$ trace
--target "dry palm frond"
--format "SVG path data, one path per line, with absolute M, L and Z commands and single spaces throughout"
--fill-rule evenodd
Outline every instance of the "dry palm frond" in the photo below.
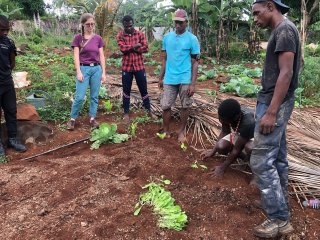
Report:
M 289 183 L 293 190 L 292 194 L 296 195 L 299 202 L 300 198 L 320 198 L 320 113 L 315 109 L 295 109 L 289 122 L 287 130 L 287 139 L 289 170 Z M 199 145 L 203 148 L 213 145 L 219 134 L 221 126 L 218 119 L 217 112 L 217 107 L 222 100 L 231 96 L 221 93 L 216 97 L 208 96 L 204 90 L 199 90 L 194 96 L 194 102 L 190 110 L 190 115 L 188 123 L 187 132 L 192 134 L 191 143 L 195 146 Z M 162 112 L 160 105 L 158 88 L 156 79 L 148 78 L 148 90 L 151 97 L 151 106 L 154 113 L 161 116 Z M 132 103 L 137 107 L 141 106 L 141 97 L 137 87 L 133 87 L 131 98 Z M 242 105 L 248 106 L 254 108 L 255 106 L 255 99 L 245 99 L 234 96 Z M 119 77 L 111 76 L 111 87 L 119 89 L 121 81 Z M 172 108 L 173 116 L 179 116 L 179 102 L 178 100 L 176 106 Z M 112 91 L 114 95 L 118 94 L 121 98 L 122 90 L 117 91 Z

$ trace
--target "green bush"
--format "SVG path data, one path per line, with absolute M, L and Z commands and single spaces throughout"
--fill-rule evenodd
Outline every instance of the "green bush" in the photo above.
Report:
M 320 46 L 319 44 L 317 48 L 313 48 L 306 46 L 305 49 L 305 56 L 307 56 L 320 57 Z
M 149 46 L 149 52 L 152 53 L 156 52 L 162 48 L 162 41 L 158 40 L 154 40 Z
M 243 60 L 244 58 L 248 57 L 247 48 L 247 46 L 243 43 L 239 42 L 241 43 L 234 42 L 236 43 L 230 43 L 229 49 L 224 53 L 225 57 L 229 59 L 239 59 Z
M 306 98 L 311 100 L 315 104 L 320 103 L 320 67 L 319 69 L 320 63 L 320 57 L 312 57 L 308 56 L 310 57 L 305 57 L 304 62 L 305 60 L 304 65 L 299 81 L 299 87 L 303 89 L 302 94 L 302 96 Z
M 34 28 L 29 39 L 32 42 L 36 44 L 38 44 L 42 42 L 43 33 L 42 32 L 40 29 Z

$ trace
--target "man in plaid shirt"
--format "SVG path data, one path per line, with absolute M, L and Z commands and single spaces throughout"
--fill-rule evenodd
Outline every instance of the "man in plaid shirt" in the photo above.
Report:
M 134 22 L 131 16 L 128 15 L 123 17 L 122 21 L 124 29 L 117 34 L 117 42 L 120 50 L 123 54 L 122 63 L 122 76 L 123 94 L 123 98 L 124 118 L 127 123 L 130 119 L 129 117 L 130 95 L 132 85 L 133 77 L 134 75 L 142 98 L 144 107 L 151 117 L 150 101 L 147 89 L 147 82 L 145 69 L 142 54 L 148 52 L 148 47 L 146 39 L 144 34 L 140 31 L 134 30 Z

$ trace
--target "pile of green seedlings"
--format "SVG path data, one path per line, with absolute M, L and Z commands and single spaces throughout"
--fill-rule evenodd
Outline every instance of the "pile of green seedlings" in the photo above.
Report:
M 170 180 L 166 180 L 162 178 L 163 179 L 158 179 L 160 183 L 151 182 L 143 187 L 143 189 L 147 189 L 148 191 L 140 195 L 139 202 L 136 204 L 134 214 L 136 217 L 140 212 L 143 206 L 147 205 L 152 207 L 155 214 L 158 218 L 158 224 L 160 228 L 165 228 L 172 229 L 177 231 L 181 231 L 186 225 L 188 221 L 187 216 L 180 206 L 175 204 L 175 200 L 170 192 L 165 189 L 163 186 L 171 184 Z

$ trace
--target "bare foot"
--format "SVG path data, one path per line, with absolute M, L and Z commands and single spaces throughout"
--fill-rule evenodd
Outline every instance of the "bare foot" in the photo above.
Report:
M 128 124 L 130 123 L 130 119 L 129 114 L 124 114 L 124 121 L 127 125 Z
M 181 143 L 185 143 L 187 140 L 184 132 L 180 132 L 178 135 L 178 141 Z

